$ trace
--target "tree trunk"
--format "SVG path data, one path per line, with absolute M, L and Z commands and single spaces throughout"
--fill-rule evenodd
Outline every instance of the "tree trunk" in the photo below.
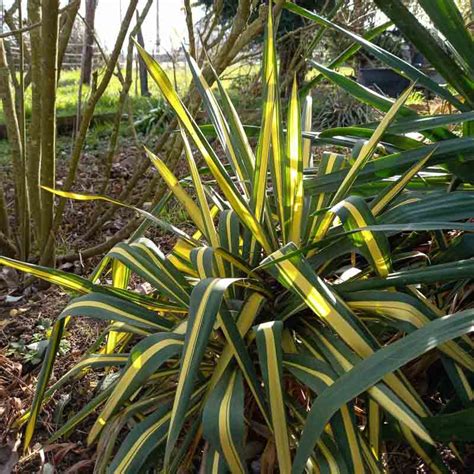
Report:
M 8 216 L 8 212 L 5 195 L 5 191 L 2 185 L 5 181 L 4 177 L 3 172 L 0 171 L 0 230 L 6 238 L 10 238 L 10 228 Z
M 81 4 L 81 0 L 70 0 L 67 8 L 62 13 L 60 19 L 60 33 L 58 41 L 58 70 L 61 70 L 61 67 L 72 30 L 77 13 Z M 27 89 L 31 83 L 31 69 L 29 69 L 26 74 L 24 79 L 25 89 Z
M 12 50 L 12 42 L 8 41 L 4 41 L 4 47 L 7 64 L 10 72 L 10 78 L 13 88 L 14 92 L 15 106 L 18 115 L 19 107 L 19 90 L 20 88 L 15 66 L 14 58 Z
M 25 214 L 21 211 L 25 209 L 26 195 L 26 189 L 24 177 L 25 173 L 22 160 L 22 146 L 20 130 L 15 104 L 11 82 L 11 77 L 5 54 L 4 41 L 0 38 L 0 96 L 3 107 L 4 118 L 6 125 L 9 145 L 12 158 L 15 186 L 15 192 L 16 196 L 15 209 L 18 220 L 20 230 L 20 234 L 26 229 Z M 21 237 L 19 241 L 24 241 Z
M 56 135 L 56 116 L 55 109 L 57 77 L 58 20 L 59 0 L 42 0 L 42 25 L 41 29 L 42 41 L 41 70 L 42 75 L 41 80 L 42 105 L 41 110 L 41 185 L 47 186 L 51 188 L 55 188 L 55 157 Z M 54 197 L 49 191 L 41 190 L 41 248 L 43 249 L 42 264 L 50 265 L 54 264 L 54 245 L 46 249 L 53 223 Z
M 61 68 L 69 41 L 73 28 L 74 24 L 81 2 L 80 0 L 69 0 L 69 8 L 61 15 L 60 22 L 60 30 L 58 42 L 58 78 L 61 71 Z
M 30 31 L 31 64 L 30 68 L 32 81 L 31 86 L 31 120 L 29 128 L 29 138 L 27 162 L 27 170 L 31 213 L 34 225 L 34 234 L 39 237 L 41 230 L 40 184 L 39 177 L 41 158 L 41 77 L 41 31 L 38 27 Z M 31 23 L 37 23 L 41 21 L 41 9 L 40 0 L 28 0 L 28 16 Z
M 141 96 L 145 96 L 147 97 L 150 95 L 148 85 L 148 78 L 147 69 L 145 64 L 141 57 L 139 57 L 139 66 L 140 88 L 140 92 Z M 141 27 L 139 27 L 137 34 L 137 41 L 140 45 L 140 46 L 144 47 L 144 40 Z M 137 22 L 139 17 L 137 11 Z
M 115 45 L 106 67 L 103 75 L 96 89 L 90 97 L 85 107 L 84 112 L 81 117 L 81 121 L 77 135 L 74 143 L 67 175 L 64 185 L 64 190 L 69 191 L 73 185 L 77 169 L 89 126 L 92 119 L 95 107 L 105 91 L 110 81 L 118 61 L 122 46 L 135 10 L 137 6 L 138 0 L 130 0 L 128 8 L 117 37 Z M 54 219 L 53 232 L 57 229 L 61 223 L 66 200 L 64 197 L 59 200 Z M 49 240 L 43 255 L 49 255 L 54 247 L 54 236 L 51 232 Z
M 91 84 L 91 79 L 93 64 L 94 29 L 95 19 L 95 15 L 97 4 L 97 0 L 86 0 L 86 7 L 85 18 L 86 24 L 84 39 L 83 56 L 82 83 L 89 85 Z
M 17 38 L 19 46 L 19 88 L 18 92 L 19 102 L 18 113 L 20 134 L 22 155 L 21 156 L 23 174 L 21 175 L 22 183 L 21 187 L 24 191 L 21 210 L 22 215 L 20 219 L 21 226 L 20 237 L 20 242 L 21 258 L 26 260 L 29 255 L 31 238 L 29 196 L 29 192 L 27 180 L 26 143 L 26 126 L 25 103 L 25 85 L 24 81 L 25 75 L 25 58 L 27 54 L 27 49 L 25 48 L 24 33 L 18 33 Z M 20 1 L 18 8 L 18 21 L 20 30 L 23 26 L 23 7 Z M 31 57 L 28 61 L 31 62 Z

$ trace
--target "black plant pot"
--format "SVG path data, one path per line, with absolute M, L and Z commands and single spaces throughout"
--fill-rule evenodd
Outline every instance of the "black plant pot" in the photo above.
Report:
M 397 97 L 409 86 L 410 81 L 388 68 L 362 68 L 359 70 L 358 81 L 359 83 L 391 97 Z

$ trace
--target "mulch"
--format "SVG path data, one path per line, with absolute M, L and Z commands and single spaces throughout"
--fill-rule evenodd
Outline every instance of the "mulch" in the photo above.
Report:
M 44 443 L 65 419 L 65 414 L 75 412 L 89 400 L 98 381 L 98 374 L 92 373 L 61 389 L 43 408 L 30 453 L 21 453 L 21 432 L 14 428 L 14 423 L 31 405 L 41 364 L 37 361 L 32 362 L 21 352 L 12 348 L 12 344 L 30 345 L 35 343 L 35 334 L 41 334 L 44 338 L 46 333 L 37 327 L 42 320 L 54 321 L 71 297 L 56 286 L 47 288 L 37 282 L 23 289 L 23 276 L 11 269 L 0 268 L 0 474 L 41 472 L 80 473 L 93 472 L 95 447 L 87 447 L 85 440 L 93 419 L 86 420 L 65 442 L 58 442 L 45 447 Z M 91 224 L 89 219 L 98 203 L 69 201 L 66 207 L 63 225 L 58 233 L 58 253 L 80 250 L 97 244 L 109 238 L 133 216 L 133 211 L 120 209 L 102 231 L 85 242 L 81 237 Z M 57 380 L 78 361 L 97 338 L 106 324 L 88 319 L 76 319 L 68 326 L 66 338 L 69 346 L 65 354 L 59 356 L 56 362 L 52 381 Z M 98 146 L 86 148 L 81 159 L 74 190 L 85 193 L 96 193 L 103 175 L 103 163 L 108 148 L 106 137 Z M 118 197 L 139 162 L 141 152 L 129 139 L 123 141 L 115 157 L 108 195 Z M 61 270 L 87 276 L 100 260 L 99 256 L 86 261 L 62 264 Z M 70 153 L 69 145 L 62 145 L 57 164 L 57 187 L 61 188 L 67 172 L 67 157 Z M 4 186 L 8 203 L 13 207 L 14 195 L 11 167 L 3 165 L 2 170 L 6 179 Z M 150 169 L 142 178 L 133 192 L 138 197 L 156 173 Z M 160 240 L 168 247 L 173 243 L 153 228 L 149 233 L 152 238 Z
M 15 303 L 3 303 L 0 312 L 0 418 L 2 422 L 0 426 L 0 473 L 3 465 L 8 462 L 8 454 L 19 461 L 12 472 L 38 472 L 43 465 L 56 466 L 57 472 L 66 472 L 77 464 L 78 470 L 69 472 L 87 472 L 83 461 L 90 460 L 94 451 L 86 447 L 83 440 L 87 433 L 76 432 L 68 443 L 56 443 L 41 451 L 42 445 L 64 420 L 57 408 L 67 406 L 67 410 L 80 406 L 87 400 L 88 394 L 96 381 L 93 373 L 61 391 L 44 407 L 33 443 L 32 453 L 20 456 L 13 451 L 19 440 L 18 430 L 14 428 L 14 423 L 31 405 L 41 364 L 34 364 L 24 358 L 22 354 L 9 351 L 10 343 L 20 341 L 30 345 L 39 320 L 47 319 L 53 321 L 70 297 L 59 289 L 52 287 L 44 291 L 32 290 Z M 96 341 L 104 325 L 92 320 L 78 319 L 71 322 L 67 331 L 66 338 L 70 346 L 65 354 L 59 356 L 56 362 L 52 383 L 69 370 L 82 356 L 86 348 Z

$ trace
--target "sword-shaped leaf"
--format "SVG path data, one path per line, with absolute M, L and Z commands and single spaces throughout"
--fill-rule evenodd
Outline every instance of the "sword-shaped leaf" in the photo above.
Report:
M 214 95 L 196 61 L 184 50 L 186 59 L 190 68 L 193 77 L 194 83 L 199 91 L 202 98 L 208 114 L 214 126 L 221 144 L 228 158 L 233 170 L 246 197 L 249 197 L 249 186 L 250 176 L 247 172 L 248 162 L 246 164 L 246 155 L 242 156 L 239 154 L 238 150 L 234 148 L 234 142 L 231 137 L 231 131 L 229 125 L 224 118 L 223 113 Z
M 474 258 L 444 264 L 432 265 L 420 269 L 406 270 L 392 273 L 385 278 L 376 277 L 365 280 L 348 281 L 340 284 L 337 288 L 343 292 L 380 289 L 424 283 L 431 283 L 456 280 L 471 278 L 474 272 Z
M 189 304 L 189 286 L 181 273 L 176 270 L 172 263 L 167 260 L 162 252 L 150 240 L 141 240 L 130 245 L 125 243 L 117 244 L 109 253 L 110 256 L 120 261 L 126 265 L 137 274 L 141 276 L 159 291 L 170 298 L 181 306 L 186 308 Z
M 86 279 L 74 274 L 63 271 L 16 260 L 8 257 L 0 256 L 0 265 L 4 265 L 26 273 L 28 273 L 43 280 L 54 284 L 66 289 L 82 294 L 86 294 L 94 290 L 95 286 L 91 280 Z
M 464 25 L 456 6 L 452 1 L 441 0 L 434 3 L 421 0 L 422 6 L 436 24 L 437 29 L 447 34 L 446 38 L 448 42 L 454 39 L 456 46 L 465 45 L 471 45 L 451 55 L 418 19 L 400 0 L 394 0 L 384 1 L 376 0 L 376 4 L 390 19 L 394 21 L 401 32 L 418 50 L 441 75 L 465 98 L 466 104 L 460 104 L 445 97 L 450 102 L 461 110 L 468 110 L 473 104 L 474 95 L 472 91 L 472 69 L 466 73 L 465 68 L 459 66 L 461 57 L 463 62 L 466 56 L 472 56 L 472 41 L 465 40 L 471 35 Z M 437 93 L 430 83 L 425 83 L 428 88 Z M 452 31 L 458 28 L 461 29 L 453 35 Z M 385 58 L 381 58 L 384 62 L 388 63 Z M 468 62 L 472 65 L 472 57 Z M 450 10 L 448 15 L 446 10 Z
M 378 344 L 370 333 L 344 302 L 341 297 L 320 278 L 315 273 L 307 261 L 300 256 L 294 256 L 285 260 L 281 260 L 274 265 L 267 268 L 268 272 L 274 276 L 286 287 L 298 295 L 305 303 L 321 320 L 325 324 L 329 326 L 361 357 L 367 357 L 379 348 Z M 385 381 L 390 388 L 418 415 L 425 416 L 425 408 L 421 402 L 398 376 L 390 373 Z M 296 246 L 289 244 L 270 256 L 264 263 L 280 257 L 294 250 Z
M 381 213 L 384 208 L 396 197 L 400 194 L 405 187 L 410 181 L 426 164 L 436 149 L 433 149 L 422 159 L 411 167 L 398 179 L 390 185 L 388 186 L 371 201 L 370 208 L 373 215 L 376 216 Z
M 206 400 L 203 413 L 203 433 L 213 449 L 217 450 L 224 458 L 231 472 L 240 473 L 246 472 L 246 468 L 243 453 L 245 428 L 244 423 L 244 391 L 242 375 L 237 369 L 229 368 Z
M 197 125 L 181 101 L 161 66 L 140 46 L 136 44 L 138 50 L 141 57 L 146 65 L 151 76 L 155 81 L 166 99 L 176 114 L 183 127 L 190 136 L 201 153 L 206 163 L 217 182 L 224 195 L 240 218 L 243 224 L 247 226 L 256 237 L 267 253 L 271 250 L 271 245 L 260 224 L 251 211 L 244 199 L 238 191 L 221 162 Z
M 56 195 L 66 198 L 82 201 L 103 201 L 132 210 L 136 212 L 159 227 L 166 231 L 174 234 L 178 237 L 187 241 L 194 245 L 195 242 L 188 235 L 176 227 L 161 219 L 149 212 L 131 205 L 121 202 L 103 195 L 93 195 L 82 193 L 70 192 L 49 188 L 43 185 L 42 188 Z
M 213 247 L 217 247 L 219 244 L 219 239 L 213 221 L 213 214 L 209 206 L 199 172 L 187 137 L 181 127 L 180 129 L 181 135 L 183 140 L 185 155 L 187 160 L 199 205 L 199 209 L 202 216 L 204 232 L 209 242 Z
M 126 289 L 128 286 L 131 275 L 131 272 L 129 268 L 118 260 L 112 260 L 112 285 L 117 288 Z M 110 354 L 114 352 L 116 347 L 120 344 L 122 347 L 130 339 L 130 335 L 126 333 L 121 333 L 114 331 L 109 331 L 107 338 L 107 344 L 103 350 L 106 354 Z
M 335 69 L 342 65 L 356 54 L 361 49 L 361 45 L 355 42 L 347 48 L 334 59 L 330 63 L 327 67 L 330 69 Z M 366 32 L 362 37 L 368 41 L 371 41 L 387 30 L 392 24 L 392 22 L 386 22 Z M 323 76 L 321 75 L 317 75 L 301 88 L 300 92 L 300 96 L 304 96 L 315 86 L 319 83 Z
M 169 464 L 170 457 L 184 423 L 185 416 L 198 372 L 203 357 L 226 290 L 231 285 L 236 282 L 236 279 L 205 278 L 198 283 L 194 288 L 191 294 L 187 327 L 178 380 L 167 440 L 164 465 L 166 470 Z
M 168 187 L 180 204 L 182 204 L 187 213 L 198 229 L 206 235 L 207 233 L 202 218 L 200 209 L 189 194 L 180 183 L 178 179 L 163 161 L 159 157 L 152 153 L 149 149 L 145 148 L 145 151 L 148 157 L 158 171 Z
M 128 363 L 123 372 L 116 386 L 89 433 L 88 440 L 89 444 L 93 442 L 111 417 L 121 405 L 125 401 L 168 360 L 181 352 L 184 344 L 183 336 L 171 333 L 159 333 L 147 337 L 134 347 L 131 351 Z
M 173 322 L 166 319 L 147 309 L 128 301 L 113 296 L 100 293 L 91 293 L 72 300 L 59 315 L 59 319 L 64 319 L 73 316 L 84 316 L 109 321 L 118 321 L 137 326 L 146 329 L 152 329 L 156 331 L 167 331 L 171 330 L 173 326 Z
M 337 382 L 324 391 L 315 401 L 308 416 L 295 457 L 292 472 L 296 474 L 303 472 L 305 464 L 311 453 L 316 441 L 320 436 L 332 415 L 342 404 L 346 403 L 380 380 L 401 367 L 408 362 L 443 343 L 473 331 L 474 327 L 474 310 L 466 310 L 453 315 L 446 316 L 436 321 L 432 321 L 422 328 L 388 346 L 381 349 L 355 366 L 352 370 L 340 377 Z
M 260 324 L 255 328 L 259 355 L 259 359 L 270 407 L 271 420 L 272 424 L 280 472 L 290 472 L 291 462 L 289 433 L 288 432 L 286 411 L 284 401 L 284 386 L 282 364 L 281 337 L 283 325 L 281 321 L 275 321 Z
M 325 215 L 320 212 L 324 209 L 328 207 L 334 194 L 325 192 L 321 192 L 316 196 L 311 196 L 308 211 L 309 214 L 319 213 L 317 214 L 308 216 L 310 224 L 308 227 L 309 231 L 309 237 L 312 241 L 316 235 L 316 232 L 320 225 Z M 342 169 L 347 163 L 345 156 L 340 154 L 324 152 L 321 158 L 318 168 L 318 176 L 322 176 L 336 172 Z
M 286 190 L 285 194 L 287 207 L 286 214 L 290 219 L 287 224 L 289 240 L 300 246 L 302 236 L 303 214 L 304 199 L 303 190 L 303 164 L 301 122 L 301 114 L 297 88 L 297 83 L 295 78 L 293 84 L 288 112 L 287 125 L 287 136 L 286 149 L 288 164 L 287 169 Z
M 442 87 L 427 75 L 407 62 L 360 36 L 328 20 L 313 12 L 311 12 L 293 3 L 285 2 L 285 8 L 291 11 L 317 23 L 333 29 L 350 38 L 351 40 L 360 45 L 380 60 L 399 73 L 408 78 L 412 81 L 417 82 L 431 90 L 461 110 L 465 110 L 465 106 L 446 88 Z
M 171 403 L 165 403 L 157 409 L 157 410 L 135 426 L 121 444 L 120 448 L 106 471 L 108 474 L 123 473 L 132 474 L 140 471 L 142 466 L 157 447 L 159 447 L 166 440 L 171 418 Z M 202 391 L 202 387 L 194 393 L 194 400 L 190 400 L 192 405 L 186 412 L 185 415 L 186 419 L 196 413 L 200 407 L 199 396 Z
M 388 240 L 384 233 L 380 232 L 375 233 L 369 230 L 370 226 L 375 224 L 375 219 L 369 208 L 364 200 L 357 196 L 350 196 L 336 205 L 328 211 L 329 215 L 337 215 L 341 220 L 345 230 L 350 231 L 363 228 L 368 228 L 365 230 L 349 234 L 349 239 L 353 242 L 356 247 L 361 247 L 365 250 L 364 254 L 368 257 L 373 268 L 380 277 L 385 277 L 391 272 L 391 260 L 389 244 Z

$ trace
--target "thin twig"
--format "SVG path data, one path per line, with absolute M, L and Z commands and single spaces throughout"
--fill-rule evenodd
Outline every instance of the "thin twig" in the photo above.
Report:
M 0 233 L 0 248 L 2 252 L 5 256 L 13 257 L 17 256 L 17 249 L 15 245 L 12 240 L 5 235 L 1 230 Z
M 186 23 L 188 32 L 189 46 L 189 52 L 192 57 L 196 59 L 196 45 L 193 27 L 193 23 L 192 10 L 190 0 L 184 0 L 185 11 L 186 17 Z
M 93 37 L 93 39 L 106 66 L 109 60 L 109 59 L 106 54 L 99 41 L 92 26 L 88 24 L 87 20 L 78 12 L 78 16 L 82 21 Z M 121 76 L 122 81 L 123 80 L 123 76 Z
M 41 27 L 42 22 L 37 22 L 31 25 L 22 27 L 5 33 L 0 33 L 0 38 L 6 38 L 12 36 L 16 36 L 23 33 L 30 31 L 36 28 Z M 11 12 L 9 11 L 5 13 L 5 16 L 11 16 L 18 7 L 18 2 L 14 2 L 16 3 L 11 7 L 15 9 Z M 59 14 L 62 14 L 74 5 L 71 3 L 59 10 Z
M 42 22 L 38 22 L 29 26 L 23 27 L 15 30 L 0 34 L 0 38 L 6 38 L 12 36 L 16 36 L 16 35 L 30 31 L 41 26 Z

